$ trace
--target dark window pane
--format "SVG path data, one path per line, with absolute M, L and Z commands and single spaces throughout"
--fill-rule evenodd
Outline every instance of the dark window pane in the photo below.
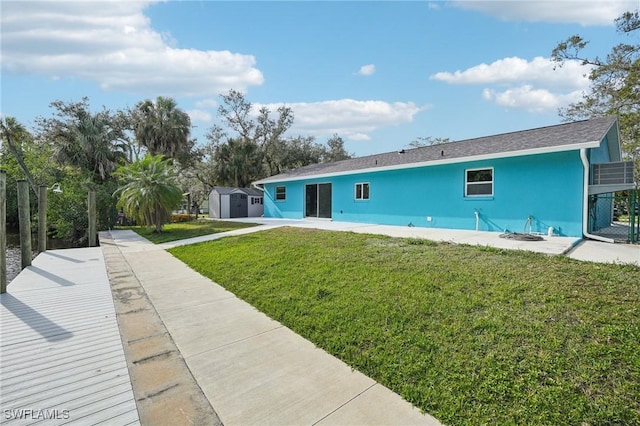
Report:
M 360 184 L 356 184 L 356 199 L 362 199 L 362 185 Z
M 492 183 L 480 183 L 478 184 L 468 184 L 467 187 L 467 195 L 491 195 L 492 193 Z
M 319 194 L 318 197 L 319 206 L 318 207 L 318 218 L 332 218 L 332 187 L 330 183 L 327 184 L 319 184 L 318 187 Z
M 369 184 L 363 184 L 363 199 L 369 199 Z
M 490 182 L 493 180 L 492 175 L 492 169 L 485 169 L 483 170 L 473 170 L 467 171 L 467 182 Z
M 318 207 L 318 187 L 316 183 L 311 185 L 306 185 L 305 194 L 305 216 L 310 217 L 317 217 Z

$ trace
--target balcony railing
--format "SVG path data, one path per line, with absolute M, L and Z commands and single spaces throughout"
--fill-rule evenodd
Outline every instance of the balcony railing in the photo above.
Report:
M 633 171 L 633 162 L 629 161 L 624 162 L 617 162 L 597 164 L 592 165 L 592 185 L 613 185 L 634 184 Z

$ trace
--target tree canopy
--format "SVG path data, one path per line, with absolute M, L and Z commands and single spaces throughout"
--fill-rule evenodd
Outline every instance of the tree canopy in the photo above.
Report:
M 225 95 L 221 95 L 222 103 L 217 110 L 223 124 L 234 134 L 230 136 L 224 128 L 218 125 L 212 126 L 206 135 L 208 144 L 202 148 L 208 166 L 199 168 L 197 175 L 211 186 L 219 185 L 226 186 L 247 186 L 255 180 L 311 164 L 344 160 L 352 157 L 344 148 L 344 141 L 336 133 L 324 144 L 316 143 L 314 137 L 304 136 L 288 137 L 284 134 L 290 129 L 294 121 L 293 111 L 284 105 L 277 108 L 275 113 L 266 107 L 261 107 L 257 112 L 253 112 L 253 105 L 239 91 L 231 90 Z
M 627 37 L 628 42 L 616 44 L 604 60 L 598 57 L 590 58 L 582 54 L 589 42 L 576 34 L 557 45 L 552 52 L 552 60 L 561 66 L 568 60 L 577 60 L 586 66 L 590 66 L 589 78 L 591 82 L 590 90 L 584 94 L 582 100 L 560 110 L 560 115 L 568 121 L 606 115 L 618 115 L 619 121 L 623 154 L 635 163 L 635 174 L 636 182 L 640 182 L 640 20 L 640 12 L 636 10 L 623 13 L 615 22 L 618 33 Z
M 190 138 L 191 122 L 189 115 L 178 107 L 176 102 L 171 98 L 159 96 L 155 102 L 148 99 L 138 103 L 134 109 L 130 112 L 134 134 L 137 142 L 146 148 L 151 155 L 161 155 L 176 161 L 183 167 L 190 165 L 197 154 L 194 150 L 195 140 Z
M 50 105 L 54 110 L 54 116 L 49 118 L 39 117 L 36 122 L 38 126 L 38 137 L 42 144 L 50 144 L 53 148 L 55 156 L 59 163 L 76 167 L 88 172 L 93 182 L 102 182 L 108 180 L 119 163 L 127 159 L 130 148 L 130 141 L 126 132 L 129 125 L 126 115 L 123 111 L 114 112 L 104 109 L 96 113 L 91 112 L 88 98 L 84 98 L 79 102 L 69 102 L 55 101 Z
M 121 179 L 121 186 L 114 192 L 114 196 L 119 196 L 118 207 L 123 208 L 126 215 L 143 225 L 153 225 L 157 233 L 161 233 L 163 224 L 169 221 L 172 209 L 180 205 L 183 198 L 182 191 L 178 184 L 170 159 L 166 159 L 161 155 L 152 155 L 148 154 L 142 159 L 128 165 L 119 167 L 115 172 L 117 177 Z
M 98 205 L 98 229 L 103 230 L 115 225 L 117 195 L 121 207 L 141 224 L 154 224 L 159 231 L 173 208 L 180 204 L 183 193 L 189 192 L 195 202 L 203 203 L 212 186 L 231 186 L 246 187 L 256 180 L 310 164 L 343 160 L 352 157 L 345 149 L 343 140 L 336 133 L 323 144 L 308 136 L 286 136 L 294 121 L 293 110 L 283 105 L 272 111 L 266 107 L 257 109 L 240 92 L 232 90 L 222 96 L 219 111 L 221 125 L 212 125 L 205 136 L 207 142 L 196 145 L 196 140 L 191 137 L 191 120 L 173 99 L 165 97 L 143 100 L 130 109 L 112 111 L 105 108 L 94 110 L 86 97 L 78 101 L 55 100 L 50 104 L 52 115 L 36 118 L 34 128 L 31 132 L 11 117 L 2 118 L 2 164 L 8 173 L 8 192 L 15 190 L 15 180 L 27 177 L 35 195 L 32 199 L 34 211 L 37 198 L 37 186 L 59 183 L 64 191 L 49 198 L 49 234 L 62 238 L 73 238 L 77 244 L 83 240 L 87 227 L 86 194 L 88 189 L 96 190 Z M 17 223 L 17 206 L 8 203 L 9 224 Z

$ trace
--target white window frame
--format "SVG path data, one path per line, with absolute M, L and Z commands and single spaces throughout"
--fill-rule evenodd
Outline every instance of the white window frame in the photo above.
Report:
M 355 200 L 360 201 L 366 201 L 370 199 L 370 183 L 368 182 L 358 182 L 360 183 L 355 183 L 354 190 L 354 196 Z M 368 189 L 367 192 L 367 196 L 368 197 L 364 198 L 364 186 L 366 185 Z M 360 197 L 358 197 L 358 188 L 360 185 Z
M 480 197 L 494 197 L 494 188 L 495 180 L 494 167 L 483 167 L 481 168 L 465 169 L 464 174 L 464 179 L 465 183 L 464 188 L 464 193 L 465 197 L 475 198 Z M 491 181 L 472 182 L 468 182 L 468 172 L 479 171 L 483 171 L 486 170 L 491 170 Z M 468 191 L 469 185 L 478 185 L 482 184 L 485 185 L 491 183 L 491 194 L 469 194 Z
M 275 189 L 275 200 L 278 201 L 286 201 L 286 186 L 276 186 Z M 280 194 L 279 193 L 279 189 L 282 189 L 282 194 Z M 283 197 L 281 199 L 279 196 L 280 195 Z

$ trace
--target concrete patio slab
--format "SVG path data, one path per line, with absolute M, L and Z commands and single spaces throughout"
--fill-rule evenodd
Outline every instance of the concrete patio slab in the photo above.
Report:
M 244 218 L 240 219 L 225 219 L 229 221 L 238 221 L 268 225 L 272 227 L 283 226 L 361 233 L 365 234 L 384 235 L 401 238 L 420 238 L 434 241 L 483 246 L 515 250 L 524 250 L 553 255 L 564 254 L 573 248 L 582 239 L 574 237 L 551 236 L 543 235 L 543 241 L 523 241 L 501 238 L 499 232 L 448 229 L 370 224 L 333 221 L 327 220 L 259 218 Z
M 634 264 L 640 266 L 640 245 L 622 244 L 614 244 L 597 241 L 584 240 L 568 253 L 569 257 L 579 260 L 603 263 Z

